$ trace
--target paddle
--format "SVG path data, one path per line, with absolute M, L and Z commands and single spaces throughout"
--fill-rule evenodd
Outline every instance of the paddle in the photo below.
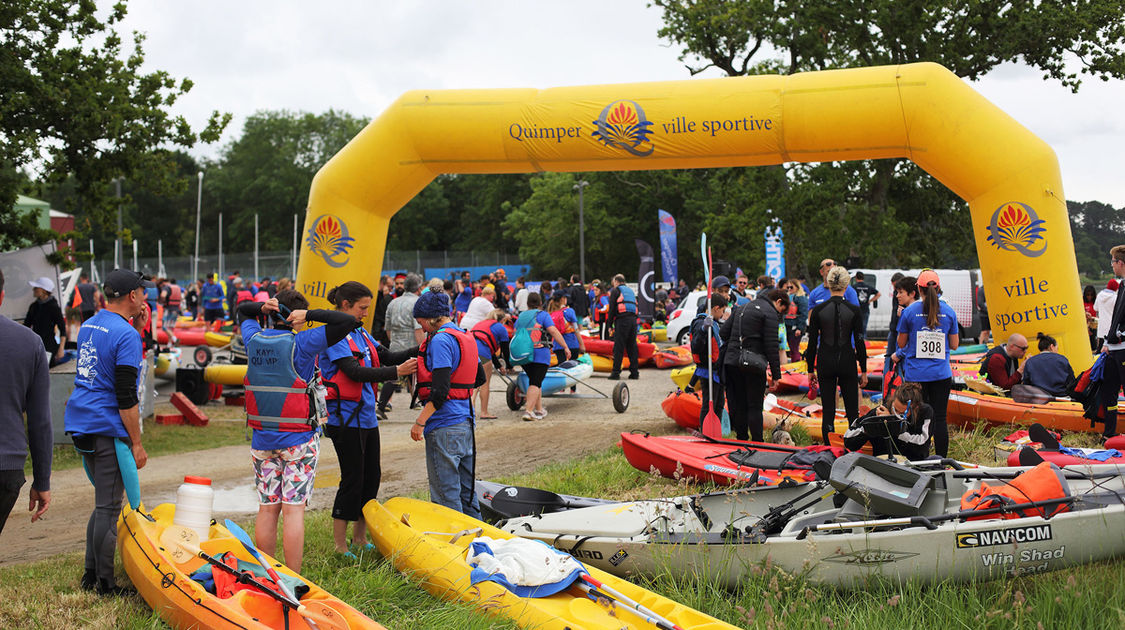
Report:
M 263 568 L 273 581 L 283 592 L 288 598 L 299 605 L 298 599 L 286 583 L 283 582 L 278 574 L 253 543 L 248 533 L 244 530 L 236 523 L 229 519 L 225 519 L 224 524 L 226 527 L 243 545 Z M 311 619 L 306 616 L 306 620 L 315 626 Z M 298 607 L 298 612 L 304 614 L 301 608 Z
M 534 488 L 515 486 L 508 486 L 496 492 L 492 498 L 492 509 L 497 512 L 507 517 L 535 515 L 548 511 L 555 511 L 573 506 L 558 494 L 544 490 Z
M 195 531 L 183 526 L 169 525 L 161 535 L 159 540 L 175 563 L 184 564 L 194 557 L 201 558 L 222 571 L 235 576 L 238 582 L 252 586 L 283 605 L 296 610 L 315 626 L 317 621 L 334 630 L 348 630 L 350 626 L 335 609 L 323 602 L 313 600 L 303 604 L 280 593 L 261 582 L 259 578 L 246 571 L 236 569 L 199 549 L 199 536 Z M 316 621 L 309 619 L 311 615 Z
M 756 448 L 762 450 L 774 450 L 784 452 L 795 452 L 803 449 L 796 447 L 785 445 L 762 442 L 754 442 L 734 440 L 726 440 L 713 438 L 697 431 L 692 431 L 690 435 L 706 440 L 711 443 L 725 445 Z
M 837 523 L 828 523 L 804 528 L 797 536 L 797 540 L 803 540 L 811 533 L 815 532 L 864 527 L 904 526 L 924 526 L 931 531 L 937 529 L 937 523 L 953 520 L 965 520 L 973 517 L 1019 513 L 1036 508 L 1058 505 L 1062 503 L 1070 503 L 1079 500 L 1079 496 L 1069 496 L 1026 503 L 1019 503 L 1005 504 L 992 508 L 959 511 L 930 517 L 918 516 Z
M 714 375 L 710 373 L 714 370 L 713 343 L 713 318 L 711 312 L 712 284 L 711 249 L 707 247 L 706 232 L 701 234 L 701 251 L 707 283 L 707 289 L 705 309 L 706 314 L 705 323 L 707 330 L 708 368 L 707 372 L 708 400 L 708 410 L 702 422 L 701 431 L 704 435 L 713 438 L 719 438 L 722 434 L 721 420 L 715 412 L 714 407 L 714 394 L 713 389 Z
M 663 630 L 684 630 L 683 628 L 650 610 L 616 590 L 591 576 L 586 572 L 580 575 L 581 582 L 578 587 L 589 594 L 592 592 L 600 594 L 608 599 L 624 605 L 632 612 Z

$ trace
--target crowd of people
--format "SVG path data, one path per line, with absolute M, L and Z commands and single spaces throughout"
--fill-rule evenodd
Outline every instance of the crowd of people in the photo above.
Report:
M 612 378 L 638 378 L 637 296 L 622 274 L 584 284 L 576 277 L 530 286 L 522 276 L 510 285 L 502 268 L 473 280 L 467 271 L 454 279 L 425 281 L 414 272 L 382 277 L 374 290 L 357 281 L 344 282 L 326 294 L 332 309 L 313 309 L 287 278 L 247 282 L 235 273 L 222 280 L 213 274 L 184 288 L 175 281 L 117 269 L 98 287 L 83 275 L 65 311 L 53 295 L 55 287 L 47 277 L 31 282 L 35 297 L 23 327 L 0 316 L 0 342 L 13 359 L 0 365 L 0 376 L 8 385 L 0 394 L 0 532 L 24 482 L 23 463 L 31 452 L 31 512 L 35 521 L 50 507 L 51 430 L 47 373 L 71 340 L 77 351 L 77 371 L 64 422 L 94 486 L 94 509 L 89 517 L 82 587 L 108 596 L 122 592 L 113 579 L 113 555 L 124 484 L 119 459 L 124 448 L 139 470 L 148 462 L 140 431 L 139 388 L 149 322 L 160 307 L 170 324 L 182 313 L 211 322 L 232 317 L 249 356 L 245 387 L 247 423 L 253 431 L 250 454 L 258 502 L 255 535 L 257 547 L 273 556 L 280 527 L 285 564 L 299 571 L 304 547 L 304 513 L 311 495 L 323 435 L 332 440 L 342 473 L 332 508 L 335 551 L 348 558 L 368 546 L 361 507 L 377 496 L 381 480 L 379 422 L 386 419 L 395 392 L 410 384 L 411 439 L 424 442 L 431 500 L 475 517 L 481 516 L 475 493 L 475 423 L 492 418 L 487 384 L 494 372 L 507 373 L 520 365 L 528 377 L 524 421 L 546 417 L 541 387 L 552 358 L 562 364 L 586 351 L 583 329 L 614 341 Z M 867 323 L 881 292 L 828 258 L 818 266 L 822 282 L 811 290 L 801 278 L 759 278 L 715 276 L 691 326 L 691 350 L 696 366 L 691 386 L 704 393 L 701 427 L 710 401 L 729 410 L 731 428 L 738 439 L 764 440 L 763 397 L 782 378 L 781 364 L 803 357 L 813 391 L 819 390 L 824 412 L 823 441 L 829 441 L 839 391 L 850 426 L 843 440 L 851 450 L 871 441 L 877 453 L 892 452 L 913 459 L 948 454 L 947 405 L 953 383 L 950 354 L 961 342 L 956 313 L 942 298 L 941 278 L 932 270 L 892 278 L 894 307 L 885 352 L 884 382 L 895 372 L 902 381 L 877 408 L 860 417 L 859 392 L 867 383 Z M 1017 333 L 985 354 L 980 373 L 999 388 L 1035 387 L 1052 396 L 1065 395 L 1076 379 L 1072 369 L 1050 335 L 1037 336 L 1038 354 L 1023 361 L 1029 341 Z M 1102 392 L 1106 437 L 1116 434 L 1117 395 L 1125 374 L 1125 283 L 1113 282 L 1101 293 L 1087 291 L 1093 347 L 1106 355 Z M 665 313 L 690 290 L 682 279 L 678 286 L 657 296 L 657 313 Z M 1125 245 L 1110 251 L 1115 277 L 1125 278 Z M 871 418 L 897 420 L 890 433 L 864 430 Z M 532 348 L 516 357 L 515 347 L 525 333 Z M 987 312 L 982 290 L 977 307 Z M 0 304 L 5 280 L 0 272 Z

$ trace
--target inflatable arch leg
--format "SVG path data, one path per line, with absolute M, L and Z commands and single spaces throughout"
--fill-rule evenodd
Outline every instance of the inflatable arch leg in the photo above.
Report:
M 323 306 L 328 289 L 352 278 L 374 287 L 379 277 L 390 217 L 438 174 L 675 169 L 887 158 L 909 158 L 969 203 L 976 244 L 997 339 L 1018 331 L 1033 339 L 1038 331 L 1054 335 L 1077 372 L 1091 363 L 1074 251 L 1057 158 L 1050 147 L 940 65 L 923 63 L 795 74 L 546 89 L 411 91 L 402 96 L 320 169 L 312 185 L 297 276 L 298 287 L 314 305 Z

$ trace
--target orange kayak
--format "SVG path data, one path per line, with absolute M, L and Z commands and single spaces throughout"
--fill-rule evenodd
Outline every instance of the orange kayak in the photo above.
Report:
M 687 346 L 676 346 L 668 349 L 658 351 L 653 354 L 653 362 L 656 367 L 662 369 L 687 366 L 692 364 L 693 362 L 690 350 Z
M 1074 402 L 1055 402 L 1037 405 L 1033 404 L 1018 403 L 1009 398 L 966 390 L 951 392 L 947 409 L 947 420 L 950 425 L 969 426 L 981 422 L 992 424 L 1013 424 L 1028 426 L 1037 422 L 1050 429 L 1084 432 L 1092 432 L 1097 430 L 1083 414 L 1082 405 Z

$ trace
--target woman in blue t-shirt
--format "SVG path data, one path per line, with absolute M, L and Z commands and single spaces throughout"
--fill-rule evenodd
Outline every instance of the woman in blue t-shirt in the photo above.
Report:
M 935 410 L 931 430 L 935 453 L 942 457 L 948 456 L 948 430 L 946 421 L 948 400 L 952 385 L 952 371 L 948 354 L 960 344 L 957 317 L 951 306 L 940 300 L 941 290 L 939 277 L 932 269 L 922 270 L 917 279 L 917 287 L 922 299 L 911 304 L 903 310 L 898 323 L 897 349 L 892 358 L 895 362 L 904 361 L 903 380 L 921 384 L 925 401 Z
M 578 334 L 579 326 L 578 319 L 574 310 L 568 306 L 569 296 L 565 290 L 559 289 L 554 291 L 546 309 L 551 314 L 552 320 L 562 336 L 571 358 L 576 358 L 586 352 L 582 335 Z M 566 360 L 563 350 L 564 346 L 556 341 L 553 345 L 553 350 L 560 365 Z M 576 385 L 571 385 L 571 392 L 576 392 Z
M 477 323 L 469 332 L 475 338 L 480 362 L 484 372 L 485 384 L 476 391 L 481 404 L 477 416 L 482 420 L 493 420 L 498 418 L 489 411 L 489 401 L 490 395 L 489 386 L 493 369 L 506 373 L 500 362 L 501 355 L 505 361 L 504 366 L 511 367 L 510 348 L 509 350 L 510 335 L 505 324 L 511 321 L 511 316 L 507 311 L 500 309 L 493 309 L 484 320 Z
M 343 340 L 356 324 L 355 317 L 338 311 L 307 310 L 308 300 L 295 290 L 286 289 L 267 302 L 244 302 L 237 308 L 240 330 L 249 358 L 246 380 L 248 425 L 253 429 L 251 452 L 259 504 L 255 530 L 255 542 L 263 552 L 275 557 L 279 516 L 284 518 L 282 537 L 285 564 L 298 573 L 303 560 L 304 512 L 311 496 L 319 452 L 319 424 L 325 420 L 323 389 L 316 381 L 318 356 L 329 347 Z M 262 316 L 275 316 L 274 327 L 265 329 L 256 320 Z M 297 331 L 306 322 L 322 322 L 327 326 Z M 290 311 L 286 317 L 277 316 L 282 305 Z
M 531 326 L 540 328 L 539 342 L 535 345 L 531 362 L 522 366 L 528 377 L 529 384 L 527 390 L 525 412 L 522 418 L 525 422 L 544 418 L 548 414 L 542 403 L 542 384 L 550 365 L 552 338 L 557 345 L 565 346 L 565 341 L 550 315 L 546 311 L 539 310 L 542 305 L 542 296 L 538 293 L 531 293 L 528 297 L 528 312 L 520 316 L 522 320 L 534 310 L 534 322 Z M 563 361 L 571 358 L 570 350 L 566 347 L 562 351 Z
M 373 293 L 360 282 L 349 281 L 329 291 L 326 298 L 341 312 L 352 316 L 357 324 L 346 337 L 320 354 L 319 364 L 326 387 L 328 417 L 324 432 L 331 440 L 340 465 L 341 477 L 332 510 L 335 551 L 350 559 L 356 559 L 347 544 L 347 523 L 353 522 L 352 545 L 373 552 L 374 547 L 365 541 L 366 527 L 361 508 L 377 496 L 381 480 L 380 449 L 376 388 L 373 383 L 392 381 L 416 372 L 417 347 L 394 353 L 380 344 L 361 326 L 372 304 Z

